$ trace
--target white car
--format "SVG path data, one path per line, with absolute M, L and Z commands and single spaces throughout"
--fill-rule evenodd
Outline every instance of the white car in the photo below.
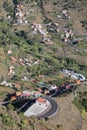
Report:
M 62 72 L 66 75 L 70 76 L 70 77 L 75 79 L 78 80 L 79 79 L 81 81 L 85 81 L 86 80 L 85 76 L 79 73 L 75 73 L 75 72 L 69 70 L 63 69 Z
M 77 73 L 73 73 L 72 75 L 71 73 L 71 77 L 75 79 L 80 79 L 80 81 L 85 81 L 86 78 L 84 78 L 86 77 L 81 74 Z

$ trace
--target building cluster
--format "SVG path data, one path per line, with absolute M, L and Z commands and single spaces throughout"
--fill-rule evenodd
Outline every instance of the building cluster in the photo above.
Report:
M 43 87 L 43 86 L 38 88 L 37 90 L 41 93 L 46 95 L 51 93 L 53 90 L 54 94 L 58 89 L 58 86 L 54 85 L 50 85 L 50 87 Z
M 63 13 L 64 17 L 70 19 L 71 18 L 67 9 L 63 9 L 65 10 L 62 10 L 62 15 Z
M 34 23 L 32 24 L 33 34 L 37 34 L 37 32 L 41 33 L 44 37 L 46 37 L 48 32 L 44 29 L 44 31 L 42 25 L 40 24 Z
M 79 43 L 79 39 L 77 39 L 73 36 L 75 36 L 74 31 L 75 30 L 70 29 L 68 25 L 64 25 L 64 28 L 63 25 L 61 28 L 60 26 L 60 30 L 59 28 L 57 32 L 61 31 L 62 32 L 63 30 L 63 33 L 61 33 L 61 40 L 65 42 L 66 43 L 73 44 L 74 45 Z M 70 21 L 68 20 L 72 18 L 71 17 L 68 10 L 67 9 L 63 9 L 61 12 L 63 13 L 59 15 L 57 15 L 58 20 L 59 19 L 63 19 L 61 18 L 66 19 L 66 21 Z M 65 22 L 64 21 L 64 23 L 65 23 Z
M 37 34 L 39 32 L 42 36 L 42 41 L 47 45 L 48 45 L 52 44 L 52 40 L 51 42 L 50 38 L 48 38 L 47 33 L 48 35 L 48 30 L 47 32 L 45 28 L 44 30 L 41 24 L 34 23 L 32 24 L 33 34 Z
M 73 83 L 64 83 L 64 84 L 60 86 L 52 85 L 48 86 L 50 87 L 43 87 L 43 86 L 38 88 L 38 91 L 45 95 L 49 97 L 55 97 L 60 95 L 63 94 L 73 91 L 73 89 L 77 88 L 73 85 L 71 84 Z
M 24 58 L 20 58 L 17 60 L 14 56 L 10 56 L 10 59 L 15 62 L 19 63 L 19 64 L 24 66 L 25 65 L 30 66 L 39 64 L 40 61 L 39 60 L 33 61 L 32 59 Z
M 21 65 L 25 65 L 30 66 L 39 64 L 40 61 L 39 60 L 33 61 L 32 59 L 24 58 L 23 59 L 21 58 L 20 57 L 19 62 Z
M 37 34 L 39 32 L 42 36 L 42 42 L 46 44 L 46 45 L 50 45 L 53 44 L 52 37 L 51 39 L 49 35 L 48 37 L 48 32 L 54 31 L 52 32 L 57 33 L 61 32 L 63 28 L 63 25 L 62 26 L 62 27 L 59 28 L 58 24 L 59 25 L 59 24 L 55 22 L 53 23 L 49 22 L 50 29 L 49 31 L 42 26 L 42 24 L 38 23 L 33 23 L 32 22 L 31 27 L 33 30 L 32 34 Z M 20 2 L 16 5 L 15 9 L 15 13 L 16 23 L 22 24 L 23 23 L 27 24 L 28 23 L 27 19 L 27 15 L 29 15 L 29 12 L 27 12 L 22 2 Z M 74 39 L 74 34 L 72 30 L 73 29 L 69 29 L 69 26 L 68 29 L 64 30 L 63 35 L 59 34 L 61 35 L 61 39 L 66 43 L 78 44 L 79 42 L 79 40 L 78 39 Z M 71 18 L 69 10 L 65 7 L 65 9 L 64 7 L 61 11 L 61 14 L 58 14 L 57 17 L 59 19 L 67 19 L 64 21 L 68 20 L 72 19 Z M 11 19 L 11 16 L 8 15 L 8 19 Z M 37 5 L 37 2 L 35 2 L 34 5 Z M 34 11 L 33 7 L 31 10 L 33 10 L 33 13 Z M 66 26 L 68 25 L 64 25 L 65 26 Z M 10 54 L 9 51 L 8 53 Z M 61 26 L 61 23 L 60 25 Z
M 14 93 L 15 94 L 11 96 L 11 101 L 14 101 L 20 99 L 25 98 L 29 97 L 28 98 L 30 97 L 37 98 L 42 96 L 42 94 L 38 91 L 31 90 L 33 91 L 25 90 L 23 90 L 25 91 L 20 92 L 22 91 L 16 91 L 18 92 Z M 13 84 L 13 86 L 14 86 L 14 85 Z
M 62 40 L 66 43 L 72 40 L 72 39 L 74 35 L 73 31 L 71 30 L 73 29 L 66 29 L 63 35 L 61 35 Z
M 27 24 L 28 22 L 26 18 L 26 12 L 23 4 L 21 3 L 17 4 L 17 5 L 15 9 L 15 12 L 16 22 L 20 24 L 24 23 Z
M 15 70 L 14 72 L 15 67 L 12 65 L 10 67 L 9 65 L 8 71 L 8 75 L 14 75 L 15 74 Z
M 0 82 L 0 85 L 13 88 L 18 90 L 19 89 L 21 88 L 21 84 L 17 83 L 12 83 L 5 80 L 4 80 Z
M 31 27 L 33 30 L 32 34 L 37 34 L 39 32 L 42 36 L 42 42 L 46 44 L 46 45 L 50 45 L 54 43 L 53 42 L 49 36 L 48 37 L 48 33 L 47 29 L 46 29 L 41 25 L 43 24 L 37 23 L 33 23 L 32 22 Z M 16 5 L 15 12 L 16 23 L 23 24 L 21 23 L 25 23 L 27 24 L 28 22 L 26 18 L 29 13 L 26 11 L 24 6 L 22 2 L 20 2 Z M 61 33 L 61 39 L 66 43 L 70 43 L 75 44 L 79 43 L 79 40 L 75 39 L 73 39 L 74 34 L 72 30 L 73 29 L 69 29 L 69 28 L 65 30 L 64 31 L 62 35 Z M 62 31 L 62 27 L 59 28 L 58 24 L 59 26 L 59 24 L 55 22 L 56 23 L 53 23 L 49 22 L 49 25 L 48 25 L 50 29 L 49 32 L 53 31 L 54 33 L 58 33 Z M 65 18 L 67 20 L 71 19 L 71 17 L 69 12 L 70 11 L 66 9 L 62 9 L 61 12 L 61 13 L 62 14 L 58 15 L 57 16 L 58 19 Z

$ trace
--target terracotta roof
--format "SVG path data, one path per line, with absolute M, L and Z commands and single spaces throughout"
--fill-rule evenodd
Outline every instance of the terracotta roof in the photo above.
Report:
M 10 60 L 17 61 L 15 57 L 11 56 L 10 58 L 12 59 Z
M 16 96 L 12 96 L 11 99 L 11 101 L 16 100 Z
M 42 103 L 46 103 L 46 99 L 40 98 L 39 98 L 35 101 Z
M 21 96 L 22 94 L 19 90 L 17 93 L 16 91 L 16 96 Z
M 79 80 L 78 80 L 76 81 L 78 85 L 81 81 Z
M 15 84 L 15 88 L 20 88 L 22 86 L 19 84 Z

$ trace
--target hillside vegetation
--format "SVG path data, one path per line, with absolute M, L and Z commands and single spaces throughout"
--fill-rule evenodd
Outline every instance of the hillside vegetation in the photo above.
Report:
M 33 79 L 51 84 L 55 84 L 59 86 L 66 82 L 72 81 L 71 77 L 64 76 L 61 72 L 63 68 L 77 72 L 82 74 L 87 78 L 87 0 L 0 0 L 0 82 L 4 80 L 14 83 L 20 83 L 22 86 L 21 90 L 35 88 L 35 84 L 31 84 L 30 80 Z M 61 123 L 66 114 L 61 116 L 57 115 L 61 118 L 60 122 L 58 116 L 53 118 L 58 118 L 58 122 L 54 119 L 38 120 L 35 118 L 26 119 L 23 114 L 18 114 L 10 103 L 8 106 L 8 110 L 5 106 L 0 105 L 0 124 L 1 130 L 71 130 L 69 129 L 76 130 L 86 130 L 84 127 L 80 129 L 80 125 L 78 122 L 82 123 L 82 119 L 77 109 L 74 105 L 75 103 L 78 107 L 80 103 L 82 110 L 87 111 L 87 93 L 82 93 L 78 94 L 79 100 L 76 97 L 72 106 L 72 101 L 70 101 L 66 96 L 64 100 L 63 97 L 56 99 L 60 104 L 61 108 L 62 107 L 61 103 L 65 102 L 65 106 L 66 104 L 69 108 L 71 103 L 72 107 L 70 111 L 77 110 L 74 112 L 73 121 L 69 124 L 74 125 L 76 111 L 79 119 L 74 126 L 70 127 L 66 126 L 66 122 Z M 25 23 L 18 23 L 18 19 L 16 15 L 16 7 L 19 2 L 22 2 L 23 6 L 24 15 L 24 19 Z M 6 97 L 7 92 L 11 93 L 16 91 L 11 88 L 5 88 L 8 90 L 3 90 L 4 86 L 0 86 L 0 102 Z M 66 29 L 71 29 L 73 33 L 73 37 L 70 37 L 69 42 L 66 43 L 62 37 L 65 36 Z M 21 60 L 27 59 L 30 63 L 25 65 L 20 64 Z M 10 66 L 14 66 L 14 73 L 12 74 L 8 73 Z M 39 25 L 37 24 L 41 24 L 40 25 L 41 30 L 36 29 L 36 33 L 34 27 Z M 68 16 L 67 18 L 63 13 L 63 10 L 67 10 Z M 24 82 L 23 79 L 25 75 L 29 80 Z M 70 104 L 66 103 L 68 99 Z M 69 121 L 68 116 L 66 121 Z M 53 125 L 52 121 L 56 122 Z M 11 53 L 8 53 L 10 49 Z M 51 125 L 47 125 L 48 122 Z M 14 56 L 15 60 L 12 59 Z M 45 32 L 45 34 L 41 33 Z M 70 115 L 71 114 L 67 112 Z M 65 108 L 64 111 L 65 113 Z

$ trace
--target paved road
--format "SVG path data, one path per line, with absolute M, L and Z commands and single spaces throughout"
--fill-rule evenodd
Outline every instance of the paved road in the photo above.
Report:
M 0 102 L 0 105 L 4 105 L 9 103 L 9 101 L 3 101 L 5 102 Z
M 20 111 L 26 112 L 24 111 L 29 108 L 30 105 L 34 102 L 35 102 L 36 99 L 35 98 L 33 99 L 28 101 L 24 104 L 22 104 L 24 105 L 20 107 L 17 111 L 17 112 Z
M 58 110 L 58 106 L 56 102 L 52 99 L 48 98 L 46 98 L 51 104 L 52 107 L 51 108 L 48 112 L 43 115 L 37 117 L 40 118 L 45 118 L 54 116 Z

